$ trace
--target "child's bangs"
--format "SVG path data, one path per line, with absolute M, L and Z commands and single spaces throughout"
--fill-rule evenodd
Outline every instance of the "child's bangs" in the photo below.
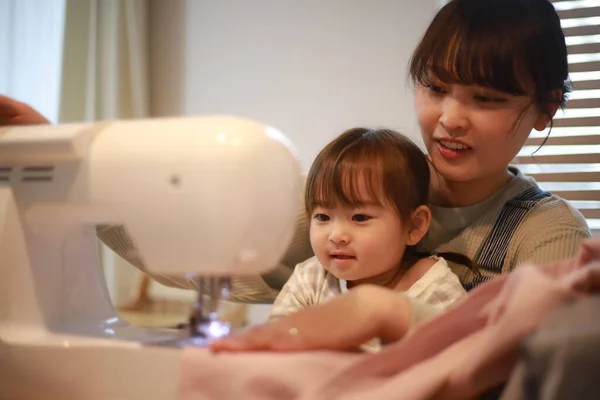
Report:
M 382 170 L 380 165 L 363 162 L 357 163 L 340 160 L 329 165 L 322 165 L 312 182 L 308 182 L 307 211 L 312 213 L 316 207 L 333 208 L 343 206 L 356 208 L 371 204 L 382 205 L 385 190 L 381 187 L 382 177 Z
M 486 23 L 485 19 L 473 23 L 466 23 L 473 16 L 455 15 L 445 15 L 441 13 L 421 41 L 412 57 L 410 65 L 410 76 L 413 82 L 427 86 L 441 82 L 447 84 L 478 85 L 514 95 L 524 95 L 529 92 L 522 82 L 532 82 L 532 77 L 523 63 L 517 61 L 525 59 L 519 46 L 519 38 L 512 35 L 495 35 L 495 24 Z

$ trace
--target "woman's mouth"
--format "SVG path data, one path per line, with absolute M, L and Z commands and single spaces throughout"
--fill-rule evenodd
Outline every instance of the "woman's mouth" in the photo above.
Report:
M 437 143 L 438 150 L 442 156 L 448 158 L 452 159 L 456 159 L 464 156 L 469 153 L 470 150 L 473 150 L 470 147 L 462 143 L 454 141 L 438 140 Z

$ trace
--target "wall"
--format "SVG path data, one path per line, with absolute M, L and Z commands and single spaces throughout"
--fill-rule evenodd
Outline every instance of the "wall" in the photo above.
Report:
M 412 92 L 405 84 L 406 65 L 411 52 L 439 4 L 439 0 L 420 1 L 412 0 L 320 0 L 288 1 L 264 0 L 243 1 L 227 0 L 179 0 L 173 1 L 151 0 L 151 91 L 153 115 L 229 113 L 252 118 L 274 125 L 288 135 L 298 147 L 303 157 L 303 166 L 306 171 L 319 149 L 343 130 L 356 125 L 378 126 L 383 125 L 401 130 L 417 139 L 418 135 L 412 105 Z
M 306 172 L 320 148 L 343 130 L 357 125 L 378 126 L 382 125 L 400 130 L 419 140 L 412 104 L 412 92 L 406 85 L 406 64 L 419 38 L 440 4 L 438 0 L 302 0 L 292 1 L 260 0 L 246 1 L 224 0 L 150 0 L 151 110 L 153 116 L 190 115 L 216 113 L 226 113 L 257 119 L 277 127 L 290 137 L 300 150 L 303 167 Z M 155 285 L 153 291 L 164 296 L 177 296 L 176 292 L 163 290 Z

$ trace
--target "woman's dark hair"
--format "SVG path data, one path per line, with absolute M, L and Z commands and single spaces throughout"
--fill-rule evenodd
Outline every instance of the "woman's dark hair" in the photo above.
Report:
M 567 95 L 571 89 L 568 73 L 567 48 L 559 17 L 549 0 L 452 0 L 441 9 L 432 21 L 413 54 L 409 65 L 409 74 L 412 81 L 427 86 L 435 79 L 448 84 L 475 84 L 512 94 L 532 96 L 534 103 L 552 117 L 547 104 L 554 103 L 564 108 Z

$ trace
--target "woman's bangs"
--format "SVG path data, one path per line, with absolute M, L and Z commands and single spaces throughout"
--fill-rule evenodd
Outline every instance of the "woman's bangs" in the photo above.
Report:
M 532 78 L 527 72 L 527 68 L 514 60 L 523 60 L 519 55 L 518 44 L 505 36 L 495 35 L 480 25 L 472 27 L 471 31 L 467 31 L 456 26 L 454 30 L 448 29 L 432 30 L 425 36 L 415 52 L 411 61 L 410 74 L 412 81 L 426 86 L 435 85 L 441 83 L 452 84 L 477 85 L 513 95 L 524 95 L 528 92 L 521 82 L 531 82 Z M 446 32 L 453 32 L 449 36 Z

